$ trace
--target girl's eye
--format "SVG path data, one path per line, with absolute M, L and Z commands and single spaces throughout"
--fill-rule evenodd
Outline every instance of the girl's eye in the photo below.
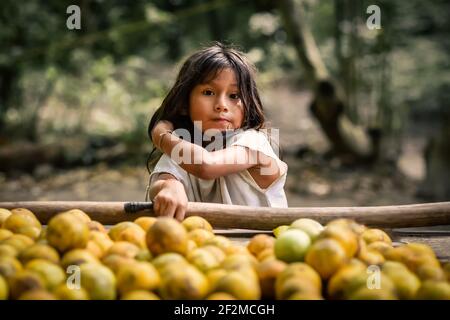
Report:
M 235 93 L 237 94 L 231 94 L 230 97 L 232 99 L 239 99 L 240 98 L 239 94 Z
M 203 93 L 203 95 L 209 96 L 214 94 L 213 93 L 211 90 L 204 90 Z

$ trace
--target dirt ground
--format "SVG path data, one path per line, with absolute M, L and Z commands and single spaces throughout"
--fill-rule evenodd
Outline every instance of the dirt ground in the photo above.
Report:
M 319 155 L 327 150 L 328 144 L 325 138 L 308 112 L 307 107 L 312 96 L 307 92 L 292 90 L 283 85 L 265 92 L 262 98 L 266 108 L 267 117 L 272 127 L 279 128 L 280 140 L 285 160 L 289 166 L 287 182 L 285 188 L 290 206 L 343 206 L 405 204 L 420 202 L 415 196 L 417 185 L 423 177 L 424 168 L 422 155 L 423 141 L 411 138 L 405 140 L 403 153 L 398 162 L 398 166 L 381 165 L 371 168 L 366 167 L 350 168 L 342 167 L 337 160 L 325 160 Z M 37 168 L 33 174 L 23 174 L 10 179 L 0 173 L 0 201 L 39 200 L 79 200 L 102 201 L 143 201 L 148 178 L 148 174 L 144 164 L 146 155 L 143 155 L 142 166 L 121 165 L 112 167 L 102 163 L 91 167 L 74 168 L 70 170 L 59 170 L 44 165 Z M 298 149 L 305 146 L 314 151 L 301 158 L 294 156 Z

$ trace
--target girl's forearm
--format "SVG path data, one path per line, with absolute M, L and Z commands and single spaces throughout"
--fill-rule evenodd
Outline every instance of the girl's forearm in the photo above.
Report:
M 194 175 L 201 178 L 208 178 L 208 176 L 206 168 L 212 163 L 211 159 L 211 154 L 207 150 L 200 146 L 182 139 L 172 134 L 168 133 L 162 137 L 161 142 L 159 147 L 164 153 L 168 155 L 179 164 L 181 168 Z M 177 161 L 179 158 L 182 161 Z M 173 159 L 174 157 L 178 159 Z
M 199 178 L 207 180 L 213 179 L 242 171 L 254 166 L 257 164 L 255 154 L 253 157 L 254 161 L 251 161 L 248 151 L 242 147 L 240 151 L 235 148 L 228 148 L 221 150 L 210 152 L 200 146 L 181 139 L 173 135 L 166 134 L 165 140 L 161 140 L 160 147 L 164 153 L 168 155 L 184 169 L 189 173 Z

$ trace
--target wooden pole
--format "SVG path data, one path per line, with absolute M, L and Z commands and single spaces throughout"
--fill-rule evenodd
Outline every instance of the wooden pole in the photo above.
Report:
M 247 229 L 270 230 L 280 225 L 287 225 L 299 218 L 310 218 L 325 224 L 331 220 L 339 218 L 353 219 L 360 223 L 374 227 L 414 227 L 438 225 L 450 225 L 450 202 L 429 203 L 406 205 L 359 207 L 305 207 L 281 208 L 253 207 L 207 203 L 189 202 L 186 216 L 198 215 L 204 217 L 216 228 L 238 228 Z M 77 208 L 89 214 L 91 218 L 104 224 L 113 224 L 123 221 L 131 221 L 141 216 L 153 216 L 152 204 L 148 202 L 96 202 L 74 201 L 21 201 L 17 202 L 0 202 L 0 208 L 12 209 L 17 208 L 26 208 L 34 212 L 41 222 L 45 224 L 56 214 L 70 209 Z

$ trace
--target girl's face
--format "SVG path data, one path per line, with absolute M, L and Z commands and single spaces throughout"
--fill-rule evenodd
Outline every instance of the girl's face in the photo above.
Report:
M 203 132 L 209 129 L 217 129 L 223 131 L 229 129 L 237 129 L 241 127 L 244 119 L 244 110 L 235 74 L 232 69 L 227 68 L 220 71 L 213 80 L 206 83 L 196 85 L 190 93 L 189 109 L 190 117 L 193 122 L 201 121 Z

